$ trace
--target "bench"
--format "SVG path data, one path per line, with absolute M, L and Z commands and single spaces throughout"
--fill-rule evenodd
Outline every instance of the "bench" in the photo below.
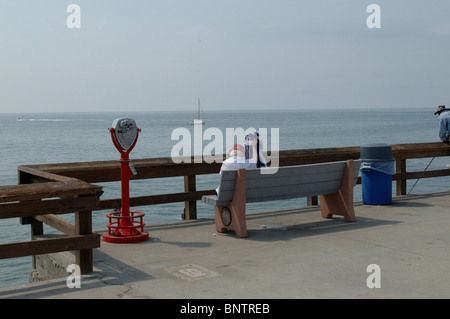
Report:
M 246 203 L 258 202 L 314 196 L 320 196 L 320 204 L 322 217 L 331 219 L 334 214 L 344 216 L 346 222 L 355 222 L 355 216 L 353 206 L 353 188 L 356 182 L 361 163 L 360 159 L 344 161 L 292 166 L 279 167 L 275 174 L 265 174 L 263 170 L 269 170 L 270 168 L 228 170 L 222 171 L 217 195 L 202 196 L 203 202 L 214 206 L 216 229 L 219 233 L 234 230 L 237 236 L 243 238 L 248 236 L 245 214 L 246 210 Z

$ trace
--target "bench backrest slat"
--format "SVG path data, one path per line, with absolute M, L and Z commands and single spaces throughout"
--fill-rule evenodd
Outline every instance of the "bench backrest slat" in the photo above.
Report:
M 262 174 L 260 169 L 250 169 L 246 171 L 246 202 L 253 202 L 291 198 L 330 194 L 336 193 L 341 186 L 343 176 L 346 163 L 345 161 L 326 163 L 279 167 L 278 171 L 274 174 Z M 236 171 L 222 171 L 221 175 L 220 191 L 217 199 L 221 201 L 231 201 L 233 196 L 236 175 Z M 355 161 L 354 185 L 356 181 L 359 171 L 360 161 Z

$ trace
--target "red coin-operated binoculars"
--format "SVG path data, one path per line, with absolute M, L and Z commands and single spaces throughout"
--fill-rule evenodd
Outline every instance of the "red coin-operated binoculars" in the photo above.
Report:
M 149 239 L 149 234 L 144 231 L 143 217 L 146 215 L 142 212 L 130 211 L 129 194 L 129 179 L 138 173 L 137 172 L 129 159 L 129 154 L 136 144 L 140 130 L 133 119 L 127 118 L 119 118 L 114 120 L 111 128 L 109 129 L 113 143 L 121 155 L 120 161 L 121 163 L 121 211 L 106 214 L 110 222 L 107 224 L 108 232 L 103 234 L 103 240 L 107 242 L 116 243 L 131 243 L 143 241 Z

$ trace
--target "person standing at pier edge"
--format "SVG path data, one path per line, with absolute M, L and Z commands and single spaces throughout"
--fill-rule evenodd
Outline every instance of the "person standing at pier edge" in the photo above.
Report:
M 439 115 L 438 119 L 439 121 L 439 137 L 442 142 L 449 143 L 450 125 L 450 109 L 446 109 L 445 105 L 442 105 L 438 106 L 437 111 L 433 114 L 435 115 Z

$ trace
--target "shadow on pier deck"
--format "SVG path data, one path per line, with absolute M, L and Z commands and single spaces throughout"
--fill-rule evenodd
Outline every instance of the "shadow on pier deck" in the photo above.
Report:
M 341 217 L 330 220 L 322 219 L 318 207 L 281 210 L 251 214 L 248 218 L 249 237 L 245 239 L 237 238 L 234 233 L 216 234 L 213 218 L 153 225 L 146 228 L 151 236 L 149 241 L 132 244 L 114 244 L 102 242 L 101 247 L 94 250 L 94 273 L 81 277 L 81 288 L 67 288 L 66 278 L 0 289 L 0 298 L 179 298 L 183 299 L 224 298 L 287 298 L 450 298 L 450 278 L 448 274 L 450 263 L 450 210 L 450 192 L 395 197 L 392 204 L 387 206 L 373 206 L 355 203 L 356 223 L 345 223 Z M 368 288 L 367 279 L 373 273 L 367 271 L 368 266 L 373 264 L 380 266 L 380 288 Z

